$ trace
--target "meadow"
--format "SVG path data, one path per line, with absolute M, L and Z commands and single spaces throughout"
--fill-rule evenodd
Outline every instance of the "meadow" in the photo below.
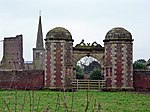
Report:
M 89 91 L 65 92 L 59 92 L 47 90 L 31 91 L 14 91 L 16 90 L 12 91 L 1 90 L 0 93 L 0 112 L 44 112 L 45 108 L 49 109 L 49 112 L 150 112 L 150 94 L 141 94 L 133 92 L 107 92 L 93 91 Z

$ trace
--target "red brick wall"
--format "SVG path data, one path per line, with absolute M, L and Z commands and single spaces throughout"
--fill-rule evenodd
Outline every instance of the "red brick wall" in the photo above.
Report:
M 25 89 L 23 90 L 28 89 L 42 89 L 44 86 L 44 71 L 40 70 L 26 70 L 22 71 L 0 71 L 0 89 Z
M 108 87 L 112 87 L 112 78 L 111 80 L 112 74 L 112 66 L 110 68 L 110 65 L 112 65 L 112 52 L 111 44 L 105 43 L 105 67 L 106 65 L 105 71 L 106 77 L 105 75 L 106 79 L 105 78 L 106 82 L 106 86 Z
M 62 87 L 63 86 L 62 83 L 62 79 L 63 81 L 62 76 L 63 76 L 62 71 L 63 71 L 62 64 L 63 59 L 62 61 L 62 59 L 63 55 L 62 57 L 62 52 L 63 52 L 61 48 L 63 47 L 60 42 L 56 43 L 56 52 L 55 50 L 56 54 L 56 59 L 55 60 L 56 64 L 55 62 L 55 68 L 56 66 L 54 76 L 56 76 L 55 79 L 55 83 L 54 83 L 56 87 Z
M 48 87 L 50 86 L 51 80 L 51 75 L 52 77 L 51 70 L 51 58 L 52 58 L 50 53 L 51 49 L 50 45 L 51 47 L 51 44 L 50 43 L 46 43 L 46 50 L 47 48 L 46 53 L 46 68 L 45 73 L 46 71 L 45 82 L 45 86 Z
M 134 69 L 133 76 L 133 83 L 134 89 L 139 91 L 140 90 L 149 90 L 150 92 L 150 71 L 135 71 Z
M 115 58 L 116 56 L 115 63 L 116 61 L 115 67 L 116 67 L 115 71 L 116 79 L 115 77 L 116 82 L 116 86 L 118 87 L 122 87 L 123 86 L 123 82 L 122 79 L 123 81 L 122 75 L 123 77 L 123 62 L 122 64 L 123 60 L 123 57 L 122 59 L 123 55 L 122 50 L 123 46 L 121 44 L 117 44 L 116 49 L 116 54 Z
M 127 48 L 126 57 L 127 55 L 126 59 L 127 63 L 125 64 L 127 64 L 125 68 L 123 69 L 126 69 L 128 74 L 126 78 L 127 82 L 127 86 L 129 87 L 133 87 L 133 64 L 132 66 L 133 60 L 133 48 L 132 43 L 127 43 L 127 47 L 126 45 Z

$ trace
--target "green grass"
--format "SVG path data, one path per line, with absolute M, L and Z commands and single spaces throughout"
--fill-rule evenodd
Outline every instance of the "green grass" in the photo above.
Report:
M 30 112 L 30 108 L 33 101 L 34 105 L 34 108 L 35 112 L 37 112 L 37 106 L 38 108 L 38 112 L 43 112 L 45 108 L 49 108 L 51 111 L 49 112 L 55 112 L 56 107 L 56 103 L 59 102 L 61 103 L 59 110 L 59 112 L 64 112 L 64 97 L 66 97 L 66 101 L 67 105 L 69 111 L 72 103 L 72 95 L 73 97 L 73 110 L 76 112 L 83 112 L 86 107 L 87 103 L 87 92 L 85 91 L 80 91 L 72 93 L 73 92 L 56 92 L 45 90 L 41 90 L 43 91 L 0 91 L 0 112 L 9 112 L 7 106 L 8 106 L 11 111 L 12 112 L 14 112 L 16 107 L 17 112 L 21 112 L 21 110 L 24 104 L 24 108 L 23 112 Z M 101 108 L 101 112 L 150 112 L 150 95 L 125 92 L 105 92 L 91 91 L 89 92 L 88 93 L 88 98 L 90 101 L 89 107 L 88 108 L 88 112 L 92 112 L 92 110 L 94 106 L 95 103 L 97 109 L 98 105 L 98 102 L 100 102 Z M 17 104 L 15 108 L 15 103 Z M 26 101 L 25 102 L 25 103 L 22 102 Z M 91 96 L 91 101 L 90 99 Z

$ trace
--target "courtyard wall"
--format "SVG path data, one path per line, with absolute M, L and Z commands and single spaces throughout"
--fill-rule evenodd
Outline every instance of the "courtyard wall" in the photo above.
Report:
M 43 89 L 44 87 L 44 71 L 42 70 L 2 70 L 4 71 L 0 71 L 0 89 L 21 89 L 25 90 L 32 89 Z
M 134 74 L 133 77 L 133 85 L 135 90 L 138 91 L 150 91 L 150 70 L 134 70 L 133 73 Z
M 26 90 L 37 89 L 37 90 L 45 88 L 44 87 L 44 71 L 42 70 L 3 70 L 1 71 L 0 72 L 0 89 L 17 89 Z M 150 91 L 150 69 L 149 71 L 145 70 L 134 70 L 133 73 L 133 86 L 135 91 Z

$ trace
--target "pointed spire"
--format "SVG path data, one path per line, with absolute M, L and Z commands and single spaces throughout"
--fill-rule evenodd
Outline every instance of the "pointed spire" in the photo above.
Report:
M 39 49 L 43 49 L 44 48 L 43 41 L 43 35 L 42 28 L 41 15 L 41 10 L 39 13 L 39 19 L 38 30 L 37 35 L 36 48 Z

